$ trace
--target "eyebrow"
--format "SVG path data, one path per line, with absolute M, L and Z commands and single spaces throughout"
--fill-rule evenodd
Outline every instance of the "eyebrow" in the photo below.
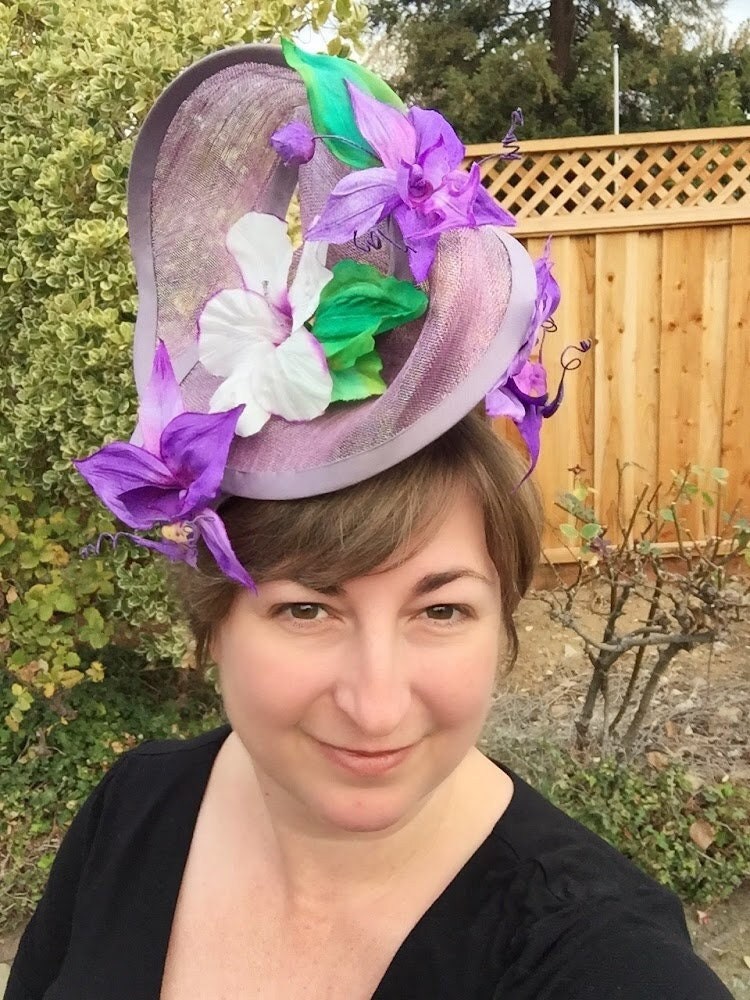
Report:
M 420 597 L 432 592 L 458 579 L 465 578 L 470 578 L 479 580 L 492 587 L 492 582 L 484 575 L 471 569 L 457 568 L 427 575 L 420 579 L 415 585 L 412 592 L 413 596 Z
M 467 568 L 457 568 L 435 573 L 428 574 L 417 581 L 411 592 L 411 597 L 422 597 L 458 579 L 465 578 L 476 579 L 492 587 L 492 581 L 484 575 L 474 570 Z M 340 585 L 334 585 L 321 588 L 309 587 L 328 596 L 343 596 L 344 588 Z

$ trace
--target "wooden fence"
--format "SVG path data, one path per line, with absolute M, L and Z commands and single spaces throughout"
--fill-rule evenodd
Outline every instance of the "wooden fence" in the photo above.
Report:
M 547 337 L 544 357 L 553 382 L 555 352 L 586 337 L 595 343 L 580 369 L 567 377 L 564 407 L 544 425 L 537 479 L 545 497 L 549 523 L 545 545 L 554 560 L 568 559 L 557 527 L 567 516 L 553 506 L 556 495 L 572 485 L 572 468 L 579 467 L 597 491 L 598 515 L 611 525 L 617 523 L 617 461 L 635 463 L 625 472 L 622 508 L 626 514 L 643 483 L 670 482 L 672 472 L 692 462 L 706 469 L 721 466 L 730 471 L 723 510 L 739 500 L 750 517 L 750 379 L 750 127 L 726 128 L 521 142 L 519 161 L 504 161 L 500 145 L 469 146 L 466 163 L 479 161 L 484 184 L 519 221 L 515 232 L 535 258 L 541 253 L 547 234 L 553 235 L 552 257 L 564 297 L 556 316 L 558 332 Z M 714 532 L 716 510 L 694 516 L 690 529 L 699 536 L 706 526 Z

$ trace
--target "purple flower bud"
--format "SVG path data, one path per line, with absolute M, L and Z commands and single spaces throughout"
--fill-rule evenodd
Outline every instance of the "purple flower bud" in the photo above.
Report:
M 270 138 L 270 144 L 282 160 L 286 166 L 296 166 L 310 161 L 314 154 L 314 135 L 308 126 L 303 122 L 298 121 L 289 123 L 273 133 Z

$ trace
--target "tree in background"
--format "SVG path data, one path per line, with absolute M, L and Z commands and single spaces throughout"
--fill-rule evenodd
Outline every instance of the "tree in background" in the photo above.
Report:
M 522 106 L 527 124 L 525 136 L 604 134 L 613 131 L 612 44 L 620 44 L 621 126 L 623 132 L 745 123 L 750 111 L 750 30 L 746 27 L 728 44 L 720 27 L 724 0 L 496 0 L 376 0 L 370 7 L 372 22 L 382 34 L 374 50 L 378 68 L 400 92 L 414 102 L 437 108 L 459 127 L 462 137 L 468 142 L 497 141 L 505 134 L 511 109 Z
M 114 525 L 70 463 L 113 439 L 128 439 L 135 424 L 137 402 L 132 377 L 132 338 L 136 306 L 135 285 L 127 237 L 125 201 L 126 177 L 135 136 L 148 107 L 180 70 L 210 52 L 234 43 L 269 40 L 281 34 L 322 31 L 332 52 L 345 52 L 364 27 L 365 9 L 356 0 L 86 0 L 13 0 L 0 4 L 0 467 L 0 718 L 18 732 L 34 697 L 60 700 L 61 693 L 85 680 L 100 681 L 104 673 L 94 651 L 112 643 L 137 645 L 151 661 L 161 656 L 178 661 L 185 648 L 164 590 L 163 567 L 124 546 L 98 559 L 80 559 L 78 547 Z

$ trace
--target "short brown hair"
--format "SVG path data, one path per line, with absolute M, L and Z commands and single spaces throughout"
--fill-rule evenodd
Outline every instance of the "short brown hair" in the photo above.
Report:
M 497 437 L 485 415 L 477 409 L 424 449 L 390 469 L 364 481 L 332 493 L 296 500 L 256 500 L 234 497 L 224 502 L 220 511 L 235 555 L 257 582 L 291 578 L 319 591 L 375 571 L 399 553 L 402 561 L 416 553 L 431 527 L 445 512 L 456 491 L 467 487 L 483 507 L 487 548 L 500 577 L 503 622 L 509 639 L 509 659 L 512 664 L 519 648 L 512 614 L 529 586 L 539 558 L 542 517 L 538 495 L 530 480 L 518 487 L 525 471 L 516 450 Z M 198 666 L 205 668 L 214 631 L 229 612 L 240 587 L 220 573 L 211 557 L 200 542 L 198 571 L 183 568 L 178 572 L 177 587 L 195 639 Z

